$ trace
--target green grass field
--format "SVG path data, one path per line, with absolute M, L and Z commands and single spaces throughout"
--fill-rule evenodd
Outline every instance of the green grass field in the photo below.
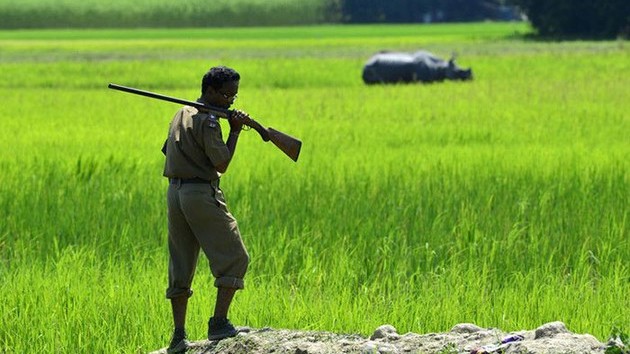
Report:
M 237 294 L 230 317 L 238 325 L 369 334 L 379 325 L 390 322 L 401 332 L 442 332 L 463 321 L 508 331 L 533 328 L 550 321 L 563 320 L 571 331 L 592 334 L 604 342 L 614 328 L 630 331 L 630 244 L 628 232 L 630 100 L 629 49 L 625 42 L 530 42 L 518 38 L 529 30 L 522 24 L 486 24 L 463 25 L 197 29 L 161 30 L 0 31 L 1 157 L 0 198 L 0 353 L 140 353 L 166 346 L 171 332 L 170 306 L 164 297 L 167 263 L 165 197 L 167 182 L 162 176 L 163 157 L 159 150 L 177 105 L 106 89 L 109 81 L 193 100 L 198 97 L 200 78 L 210 66 L 223 64 L 235 67 L 243 76 L 236 108 L 245 110 L 262 123 L 300 138 L 304 143 L 298 164 L 252 132 L 241 137 L 237 155 L 222 183 L 231 211 L 236 217 L 252 259 L 245 290 Z M 368 87 L 361 82 L 361 67 L 370 55 L 381 49 L 416 50 L 423 47 L 445 57 L 457 51 L 460 65 L 474 68 L 474 82 Z M 188 328 L 192 339 L 203 339 L 214 296 L 210 271 L 201 257 L 189 310 Z

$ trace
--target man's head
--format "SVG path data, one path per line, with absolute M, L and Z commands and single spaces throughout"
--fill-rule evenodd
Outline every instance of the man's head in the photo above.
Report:
M 208 102 L 209 104 L 223 108 L 229 108 L 237 97 L 240 78 L 240 74 L 233 69 L 223 66 L 218 66 L 210 69 L 203 77 L 201 87 L 202 98 Z

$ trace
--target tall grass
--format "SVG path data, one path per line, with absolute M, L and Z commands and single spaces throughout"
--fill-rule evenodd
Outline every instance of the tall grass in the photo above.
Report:
M 214 27 L 237 26 L 273 26 L 319 24 L 330 20 L 327 10 L 330 5 L 328 0 L 214 0 L 210 2 L 202 0 L 160 1 L 140 0 L 132 1 L 116 0 L 105 2 L 93 0 L 66 0 L 62 1 L 46 0 L 28 0 L 17 2 L 2 0 L 0 4 L 0 28 L 10 29 L 18 28 L 113 28 L 170 27 Z
M 147 33 L 121 32 L 128 38 L 110 42 L 97 32 L 76 35 L 100 37 L 68 41 L 6 38 L 22 33 L 1 33 L 0 68 L 10 74 L 0 83 L 2 131 L 0 135 L 0 213 L 0 350 L 4 352 L 143 352 L 166 346 L 170 332 L 169 306 L 164 297 L 167 263 L 162 141 L 176 106 L 105 89 L 110 80 L 194 100 L 198 94 L 198 77 L 211 65 L 227 62 L 243 74 L 238 105 L 267 125 L 301 138 L 305 144 L 297 165 L 253 133 L 242 135 L 237 157 L 221 182 L 253 260 L 244 291 L 238 294 L 230 316 L 238 324 L 370 334 L 376 326 L 390 322 L 402 332 L 445 331 L 460 321 L 509 330 L 533 328 L 547 321 L 563 320 L 572 331 L 592 333 L 604 341 L 613 327 L 630 328 L 627 296 L 630 286 L 628 219 L 628 79 L 617 74 L 627 69 L 625 46 L 615 42 L 543 44 L 497 38 L 497 26 L 484 37 L 475 25 L 469 32 L 450 35 L 452 46 L 461 48 L 460 61 L 474 70 L 475 82 L 367 87 L 360 82 L 360 67 L 373 48 L 388 45 L 410 46 L 413 27 L 373 27 L 399 33 L 378 39 L 362 27 L 337 28 L 340 43 L 355 39 L 353 51 L 321 43 L 336 43 L 335 37 L 316 40 L 317 28 L 301 28 L 303 36 L 293 39 L 293 47 L 281 49 L 279 43 L 295 33 L 295 29 L 260 29 L 264 41 L 257 56 L 246 39 L 233 43 L 229 53 L 204 60 L 197 55 L 215 51 L 216 42 L 191 39 L 172 49 L 192 57 L 144 57 L 141 50 L 129 50 L 130 42 L 151 52 L 166 42 Z M 190 310 L 189 329 L 192 339 L 203 338 L 214 291 L 204 259 L 199 264 Z M 425 38 L 428 49 L 444 54 L 446 32 Z M 73 56 L 54 56 L 60 46 Z M 69 31 L 42 35 L 67 36 Z M 505 36 L 514 30 L 505 25 Z

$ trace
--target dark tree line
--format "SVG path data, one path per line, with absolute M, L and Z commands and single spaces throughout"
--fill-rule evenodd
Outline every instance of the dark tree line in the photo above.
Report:
M 408 23 L 431 22 L 459 22 L 493 20 L 519 20 L 524 13 L 538 33 L 543 36 L 603 37 L 608 38 L 619 36 L 627 37 L 630 33 L 630 0 L 329 0 L 340 13 L 337 17 L 344 23 Z
M 489 19 L 500 20 L 510 20 L 519 17 L 514 7 L 507 6 L 503 0 L 339 0 L 341 12 L 341 21 L 348 23 L 406 23 L 429 22 L 459 22 L 480 21 Z
M 519 6 L 527 16 L 540 35 L 557 37 L 558 36 L 592 37 L 613 38 L 618 36 L 627 37 L 630 33 L 630 1 L 626 0 L 510 0 L 515 4 Z

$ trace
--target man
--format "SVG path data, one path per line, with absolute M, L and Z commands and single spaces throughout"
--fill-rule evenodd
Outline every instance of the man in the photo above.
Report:
M 208 340 L 216 340 L 237 335 L 237 331 L 228 319 L 227 314 L 235 292 L 244 287 L 243 279 L 249 263 L 249 256 L 242 241 L 236 221 L 227 208 L 224 197 L 219 185 L 221 174 L 225 173 L 234 155 L 242 126 L 250 123 L 251 119 L 245 112 L 235 111 L 229 121 L 230 130 L 227 140 L 223 140 L 219 119 L 212 114 L 186 105 L 178 111 L 170 123 L 168 137 L 163 150 L 166 156 L 164 176 L 170 178 L 167 195 L 169 264 L 167 297 L 171 301 L 174 331 L 167 353 L 177 353 L 185 351 L 189 344 L 186 337 L 185 323 L 188 299 L 192 294 L 191 286 L 200 249 L 205 253 L 217 288 L 214 314 L 208 321 Z M 230 67 L 212 67 L 203 77 L 201 87 L 201 97 L 196 101 L 209 105 L 227 109 L 232 105 L 238 94 L 240 75 Z

